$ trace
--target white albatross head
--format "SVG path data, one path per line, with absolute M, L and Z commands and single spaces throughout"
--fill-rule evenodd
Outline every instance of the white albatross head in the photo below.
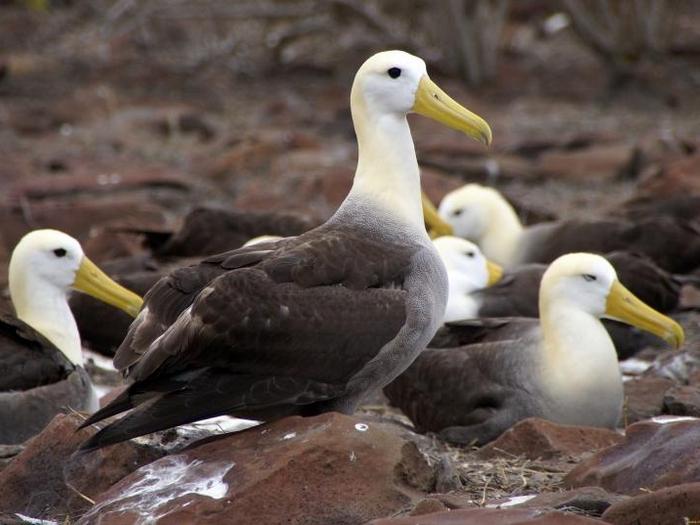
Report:
M 540 312 L 560 313 L 570 308 L 585 312 L 597 318 L 604 317 L 617 320 L 657 335 L 675 347 L 679 347 L 684 341 L 683 329 L 678 323 L 648 306 L 635 296 L 621 284 L 612 265 L 603 257 L 588 253 L 574 253 L 561 256 L 551 263 L 543 276 L 540 291 Z
M 467 134 L 473 138 L 487 145 L 491 144 L 492 136 L 490 128 L 485 121 L 456 102 L 432 81 L 428 76 L 425 62 L 420 58 L 400 50 L 392 50 L 378 53 L 372 56 L 363 63 L 356 74 L 352 89 L 352 99 L 353 105 L 361 100 L 368 114 L 377 117 L 388 114 L 404 116 L 408 113 L 413 112 L 426 116 Z
M 25 235 L 13 250 L 9 266 L 9 285 L 11 298 L 17 317 L 47 337 L 75 363 L 81 362 L 79 337 L 73 316 L 68 306 L 67 296 L 71 288 L 79 290 L 135 316 L 143 303 L 141 298 L 113 281 L 85 256 L 79 242 L 67 234 L 56 230 L 44 229 L 33 231 Z
M 500 266 L 487 260 L 477 245 L 465 239 L 452 236 L 443 236 L 432 240 L 448 272 L 448 276 L 460 277 L 460 288 L 454 290 L 467 294 L 479 289 L 495 284 L 502 275 L 503 271 Z
M 500 266 L 487 260 L 479 248 L 473 243 L 461 238 L 450 236 L 443 236 L 432 241 L 445 266 L 447 271 L 449 289 L 447 305 L 443 322 L 448 322 L 477 317 L 478 313 L 478 304 L 470 295 L 474 292 L 496 283 L 501 277 L 503 272 Z
M 445 195 L 441 201 L 438 210 L 440 217 L 452 226 L 456 235 L 480 243 L 493 227 L 500 226 L 499 222 L 505 220 L 510 222 L 514 219 L 519 223 L 515 210 L 497 190 L 474 183 L 469 183 Z
M 372 203 L 374 207 L 403 222 L 417 228 L 424 229 L 418 164 L 406 114 L 413 112 L 426 116 L 464 133 L 485 144 L 490 144 L 492 137 L 491 130 L 485 121 L 453 100 L 427 76 L 425 61 L 408 53 L 394 50 L 377 53 L 365 61 L 355 75 L 351 93 L 351 111 L 358 144 L 358 163 L 349 200 L 355 202 Z M 429 223 L 438 216 L 427 213 Z M 430 226 L 439 231 L 446 231 L 444 227 Z

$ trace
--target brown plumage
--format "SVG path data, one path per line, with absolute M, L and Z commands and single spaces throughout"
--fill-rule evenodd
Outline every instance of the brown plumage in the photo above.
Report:
M 89 449 L 175 425 L 224 413 L 264 420 L 294 414 L 308 415 L 354 403 L 352 380 L 397 335 L 406 319 L 406 302 L 410 295 L 403 288 L 417 247 L 388 243 L 370 231 L 324 226 L 299 237 L 251 246 L 210 257 L 197 265 L 177 270 L 162 280 L 146 295 L 144 313 L 135 321 L 114 359 L 115 367 L 126 372 L 134 384 L 116 400 L 88 420 L 85 425 L 137 406 L 133 412 L 100 432 L 84 446 Z
M 92 350 L 107 356 L 112 357 L 126 335 L 133 318 L 122 311 L 114 308 L 88 295 L 75 293 L 70 296 L 69 304 L 75 318 L 84 345 Z M 197 260 L 192 258 L 169 260 L 158 260 L 151 256 L 144 255 L 136 257 L 127 257 L 105 262 L 102 266 L 116 282 L 135 293 L 143 296 L 163 277 L 175 269 L 192 264 Z
M 667 216 L 682 221 L 700 221 L 700 195 L 694 194 L 677 194 L 672 196 L 646 195 L 641 195 L 631 199 L 618 206 L 612 211 L 615 215 L 626 218 L 630 220 L 644 220 L 650 217 Z
M 156 257 L 190 257 L 211 255 L 240 247 L 251 238 L 266 235 L 272 235 L 284 237 L 299 235 L 319 225 L 319 221 L 295 213 L 275 212 L 255 212 L 198 207 L 186 215 L 181 226 L 174 232 L 150 231 L 133 229 L 129 231 L 145 235 L 145 243 Z
M 615 220 L 581 221 L 564 221 L 552 224 L 544 224 L 533 227 L 531 241 L 524 250 L 521 262 L 549 263 L 563 254 L 581 251 L 604 254 L 618 250 L 622 250 L 642 254 L 650 258 L 658 266 L 670 272 L 677 273 L 687 273 L 700 265 L 700 225 L 666 216 L 658 216 L 635 221 Z
M 192 264 L 200 258 L 238 248 L 252 238 L 263 235 L 294 236 L 309 230 L 317 225 L 317 221 L 297 214 L 280 212 L 248 212 L 200 207 L 186 215 L 180 228 L 175 232 L 129 229 L 128 232 L 143 235 L 150 254 L 125 257 L 103 263 L 103 267 L 117 282 L 143 296 L 162 277 L 166 276 L 174 269 Z M 80 331 L 84 344 L 93 350 L 107 356 L 112 356 L 126 335 L 131 319 L 128 315 L 84 294 L 74 294 L 70 299 L 70 304 Z
M 0 422 L 0 443 L 5 444 L 21 443 L 41 431 L 56 414 L 72 409 L 85 410 L 90 407 L 92 390 L 88 376 L 83 368 L 72 364 L 64 354 L 42 335 L 28 325 L 12 315 L 0 313 Z
M 421 206 L 420 175 L 406 114 L 412 111 L 434 118 L 488 145 L 492 132 L 484 120 L 459 105 L 428 78 L 424 61 L 402 51 L 386 51 L 369 58 L 356 73 L 351 94 L 352 117 L 358 139 L 358 163 L 351 191 L 334 215 L 325 224 L 298 236 L 251 246 L 210 257 L 198 265 L 174 271 L 148 292 L 141 312 L 115 356 L 115 364 L 133 382 L 124 393 L 87 421 L 86 425 L 127 410 L 131 412 L 101 430 L 82 447 L 87 450 L 184 423 L 226 413 L 264 421 L 293 414 L 308 415 L 332 410 L 351 413 L 368 392 L 381 388 L 403 371 L 432 338 L 444 315 L 447 296 L 447 273 L 424 227 Z

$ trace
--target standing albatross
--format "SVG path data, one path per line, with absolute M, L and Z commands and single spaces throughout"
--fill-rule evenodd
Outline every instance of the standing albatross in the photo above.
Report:
M 267 421 L 290 415 L 313 415 L 329 410 L 352 413 L 367 391 L 380 388 L 399 375 L 428 343 L 442 321 L 447 295 L 446 272 L 424 228 L 418 164 L 406 116 L 411 111 L 430 117 L 487 144 L 492 140 L 487 123 L 455 102 L 428 78 L 423 60 L 401 51 L 387 51 L 372 56 L 361 66 L 354 79 L 351 95 L 352 116 L 358 143 L 358 162 L 351 191 L 336 213 L 324 224 L 297 237 L 259 244 L 213 256 L 192 267 L 176 270 L 147 293 L 144 307 L 117 352 L 114 363 L 133 382 L 125 392 L 85 422 L 85 426 L 133 408 L 130 413 L 102 429 L 83 445 L 85 451 L 184 423 L 224 414 Z
M 55 415 L 69 408 L 76 410 L 91 411 L 97 408 L 97 401 L 89 377 L 83 367 L 81 344 L 77 327 L 68 305 L 67 296 L 71 288 L 87 293 L 134 316 L 138 313 L 142 302 L 141 298 L 113 282 L 85 256 L 77 240 L 57 230 L 36 230 L 24 236 L 13 251 L 9 268 L 9 283 L 11 298 L 16 315 L 0 314 L 0 422 L 0 444 L 20 443 L 41 431 Z

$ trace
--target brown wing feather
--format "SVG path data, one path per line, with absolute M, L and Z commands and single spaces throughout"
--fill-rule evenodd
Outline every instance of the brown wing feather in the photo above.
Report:
M 621 221 L 566 221 L 558 224 L 552 232 L 528 247 L 525 262 L 550 263 L 559 256 L 567 253 L 584 251 L 604 254 L 617 250 L 624 250 L 646 255 L 662 268 L 670 272 L 679 273 L 689 272 L 700 265 L 700 227 L 695 223 L 676 220 L 671 217 L 661 216 L 635 222 Z
M 65 356 L 49 341 L 28 325 L 13 316 L 0 314 L 0 392 L 26 390 L 40 386 L 54 383 L 65 379 L 75 368 Z
M 126 394 L 88 420 L 86 425 L 133 407 L 131 414 L 102 431 L 87 447 L 99 446 L 161 428 L 222 413 L 230 413 L 263 419 L 271 415 L 308 414 L 346 393 L 347 382 L 369 362 L 399 331 L 406 321 L 406 292 L 400 287 L 411 263 L 414 247 L 387 245 L 359 232 L 334 227 L 273 243 L 243 248 L 211 257 L 198 265 L 176 271 L 156 285 L 145 297 L 144 313 L 133 324 L 115 359 L 116 366 L 126 368 L 133 383 Z M 174 405 L 183 409 L 174 416 Z
M 204 256 L 238 248 L 251 238 L 263 235 L 294 236 L 304 233 L 319 224 L 311 219 L 293 213 L 267 212 L 258 213 L 208 208 L 196 208 L 187 215 L 180 229 L 164 242 L 161 235 L 157 239 L 158 243 L 154 247 L 154 253 L 159 256 L 176 256 L 181 257 Z
M 527 376 L 528 358 L 529 354 L 525 346 L 529 341 L 528 337 L 515 340 L 499 341 L 445 349 L 426 349 L 402 375 L 383 389 L 393 405 L 397 406 L 410 418 L 417 430 L 438 432 L 446 428 L 457 426 L 495 425 L 492 433 L 499 434 L 504 422 L 517 420 L 522 414 L 535 411 L 535 404 L 530 402 L 527 395 L 528 385 L 522 378 Z

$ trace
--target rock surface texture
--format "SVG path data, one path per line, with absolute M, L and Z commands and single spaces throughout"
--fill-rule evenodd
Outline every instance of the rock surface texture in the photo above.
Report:
M 624 439 L 622 435 L 612 430 L 592 427 L 583 427 L 558 424 L 538 418 L 528 418 L 517 423 L 494 441 L 481 448 L 478 455 L 483 458 L 488 458 L 501 455 L 522 456 L 529 459 L 548 459 L 558 456 L 577 455 L 598 450 L 619 443 Z
M 532 509 L 463 509 L 409 517 L 380 519 L 372 521 L 369 525 L 591 525 L 604 523 L 598 520 L 572 514 L 555 511 L 544 511 Z
M 196 523 L 201 524 L 235 523 L 240 524 L 356 524 L 409 509 L 419 492 L 406 481 L 405 472 L 415 472 L 415 458 L 410 458 L 411 468 L 403 468 L 406 441 L 388 425 L 333 413 L 329 413 L 313 418 L 289 418 L 234 434 L 216 438 L 175 455 L 170 455 L 137 470 L 99 497 L 95 505 L 78 523 L 86 525 L 98 522 L 103 525 L 143 522 L 162 524 Z
M 647 494 L 640 495 L 617 503 L 609 507 L 603 515 L 603 520 L 616 525 L 654 525 L 658 524 L 677 525 L 684 525 L 695 522 L 700 518 L 700 483 L 696 482 L 669 487 Z
M 616 493 L 636 495 L 642 492 L 700 480 L 700 419 L 668 416 L 637 423 L 627 428 L 626 440 L 622 443 L 601 451 L 581 463 L 565 477 L 564 484 L 571 487 L 595 485 Z
M 43 432 L 27 442 L 26 448 L 0 472 L 0 512 L 14 512 L 33 517 L 50 518 L 62 520 L 66 515 L 80 515 L 91 506 L 90 502 L 116 482 L 139 467 L 160 457 L 162 453 L 151 447 L 141 446 L 134 442 L 126 442 L 88 454 L 77 455 L 73 454 L 82 442 L 96 431 L 91 429 L 75 432 L 82 420 L 78 415 L 57 415 Z

